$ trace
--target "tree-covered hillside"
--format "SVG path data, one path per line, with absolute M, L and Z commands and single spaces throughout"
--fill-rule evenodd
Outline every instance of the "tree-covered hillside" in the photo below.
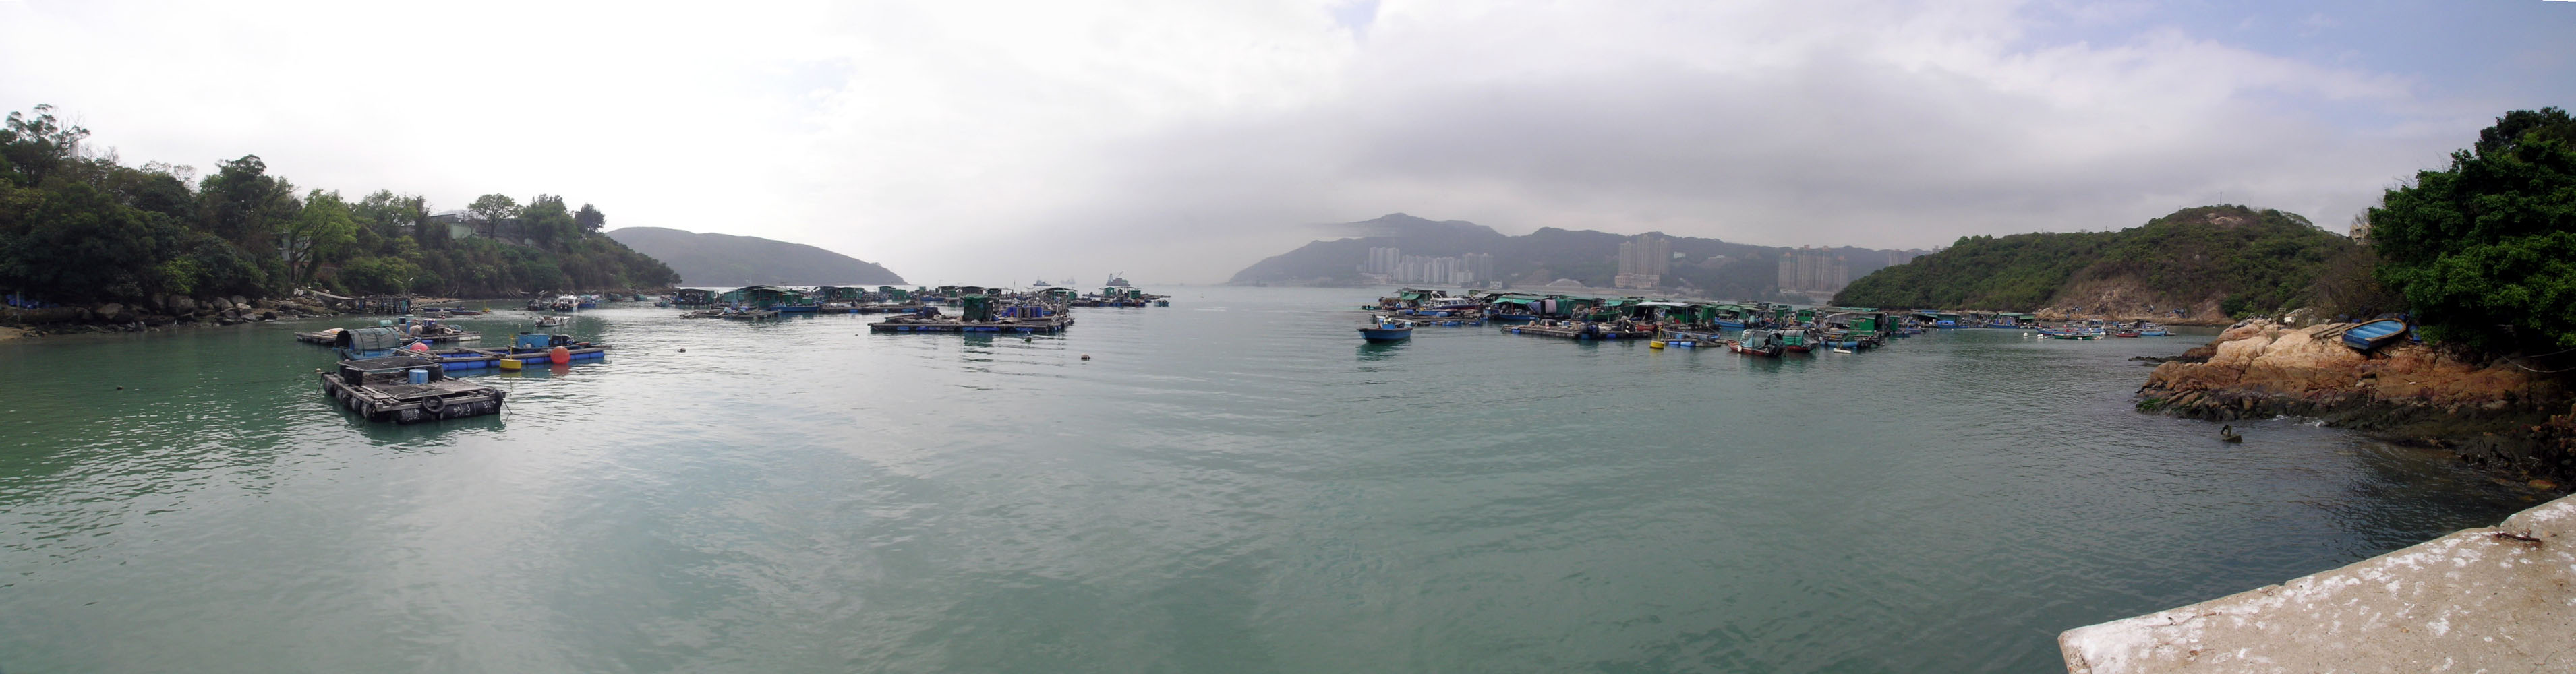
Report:
M 114 155 L 92 156 L 81 149 L 89 130 L 62 123 L 47 106 L 36 106 L 33 115 L 13 111 L 0 131 L 0 288 L 22 302 L 72 303 L 138 300 L 163 293 L 194 297 L 279 295 L 305 286 L 356 294 L 415 292 L 467 296 L 517 295 L 532 291 L 661 287 L 678 281 L 668 268 L 596 233 L 604 218 L 596 208 L 567 209 L 560 197 L 538 195 L 524 207 L 505 196 L 489 195 L 476 201 L 479 216 L 509 223 L 514 242 L 478 236 L 451 237 L 449 225 L 431 223 L 427 200 L 382 190 L 352 202 L 333 191 L 301 190 L 282 177 L 271 175 L 257 155 L 219 162 L 215 171 L 191 185 L 196 169 L 157 162 L 125 167 Z
M 663 261 L 678 273 L 684 284 L 704 287 L 756 285 L 898 285 L 906 283 L 900 276 L 879 265 L 809 245 L 746 236 L 690 232 L 673 229 L 640 227 L 615 230 L 608 235 L 629 246 Z
M 1496 275 L 1509 283 L 1525 287 L 1567 278 L 1593 287 L 1611 287 L 1618 272 L 1617 256 L 1620 244 L 1634 239 L 1629 235 L 1548 227 L 1520 236 L 1506 236 L 1486 227 L 1463 221 L 1434 221 L 1400 213 L 1346 225 L 1365 236 L 1311 242 L 1295 250 L 1257 262 L 1235 275 L 1230 282 L 1323 285 L 1350 285 L 1364 282 L 1359 267 L 1372 247 L 1396 247 L 1409 256 L 1447 257 L 1475 253 L 1493 254 Z M 1788 299 L 1778 293 L 1778 263 L 1790 249 L 1748 245 L 1707 238 L 1666 236 L 1672 252 L 1680 256 L 1671 261 L 1664 285 L 1690 288 L 1698 295 L 1748 300 Z M 1889 251 L 1833 247 L 1822 252 L 1845 257 L 1853 278 L 1881 267 Z
M 2113 232 L 2038 233 L 1964 237 L 1943 251 L 1880 270 L 1853 283 L 1833 299 L 1839 305 L 1914 308 L 1959 308 L 2022 311 L 2073 304 L 2102 303 L 2104 298 L 2159 310 L 2207 306 L 2227 315 L 2277 311 L 2302 306 L 2326 262 L 2358 247 L 2346 238 L 2317 228 L 2298 215 L 2231 204 L 2184 209 L 2134 228 Z

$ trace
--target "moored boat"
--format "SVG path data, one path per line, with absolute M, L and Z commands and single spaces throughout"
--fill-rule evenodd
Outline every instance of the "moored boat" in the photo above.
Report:
M 2361 323 L 2345 330 L 2342 334 L 2342 340 L 2345 345 L 2356 350 L 2367 352 L 2395 341 L 2405 335 L 2409 327 L 2404 321 L 2393 319 L 2381 319 Z
M 1756 329 L 1746 329 L 1738 339 L 1728 343 L 1729 349 L 1737 353 L 1775 357 L 1783 354 L 1784 348 L 1774 330 Z
M 1374 317 L 1371 325 L 1357 329 L 1364 340 L 1371 342 L 1394 342 L 1409 339 L 1415 324 L 1411 321 L 1380 315 Z

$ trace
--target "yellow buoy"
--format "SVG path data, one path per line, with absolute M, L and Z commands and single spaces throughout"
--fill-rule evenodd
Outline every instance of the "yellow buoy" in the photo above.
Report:
M 1650 340 L 1649 344 L 1649 348 L 1654 349 L 1661 349 L 1666 347 L 1666 342 L 1663 340 Z
M 522 363 L 518 360 L 511 358 L 503 358 L 498 360 L 497 364 L 500 369 L 508 371 L 517 371 L 522 369 Z

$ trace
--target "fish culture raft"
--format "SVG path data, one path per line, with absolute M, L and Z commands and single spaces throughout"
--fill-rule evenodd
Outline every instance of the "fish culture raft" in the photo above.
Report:
M 1065 306 L 1058 303 L 1040 302 L 997 307 L 993 297 L 980 294 L 971 294 L 959 299 L 962 315 L 953 318 L 940 316 L 935 312 L 893 316 L 884 321 L 868 324 L 872 333 L 930 332 L 937 333 L 1000 333 L 1055 334 L 1070 326 L 1074 319 L 1064 311 Z
M 373 422 L 405 424 L 499 413 L 506 391 L 446 377 L 444 366 L 433 358 L 411 354 L 396 354 L 382 357 L 342 361 L 335 370 L 318 373 L 323 391 L 344 407 Z

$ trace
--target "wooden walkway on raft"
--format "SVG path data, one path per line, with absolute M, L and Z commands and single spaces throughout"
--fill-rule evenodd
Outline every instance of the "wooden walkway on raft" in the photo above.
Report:
M 934 320 L 930 321 L 889 321 L 869 324 L 870 331 L 880 333 L 928 332 L 933 333 L 1019 333 L 1052 334 L 1062 331 L 1074 322 L 1069 316 L 1060 318 L 1029 321 L 1009 321 L 975 322 Z
M 323 391 L 344 406 L 371 421 L 407 424 L 440 419 L 497 414 L 506 395 L 502 390 L 452 379 L 443 379 L 422 384 L 398 383 L 372 383 L 350 384 L 337 372 L 320 373 Z
M 479 341 L 483 336 L 478 332 L 458 332 L 428 335 L 405 335 L 423 342 L 433 344 L 467 341 Z M 295 339 L 301 342 L 330 346 L 337 344 L 337 332 L 316 331 L 293 333 Z
M 1500 330 L 1506 333 L 1569 339 L 1649 339 L 1657 333 L 1652 330 L 1619 330 L 1594 326 L 1589 328 L 1564 326 L 1546 326 L 1530 324 L 1501 325 Z

